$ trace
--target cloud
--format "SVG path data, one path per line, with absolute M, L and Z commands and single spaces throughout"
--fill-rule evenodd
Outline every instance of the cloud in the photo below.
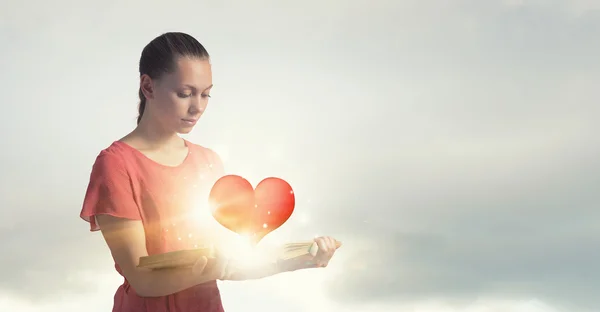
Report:
M 337 167 L 330 170 L 347 173 L 326 184 L 338 183 L 346 192 L 329 195 L 327 206 L 339 207 L 331 212 L 330 220 L 344 218 L 342 222 L 348 229 L 332 226 L 332 230 L 346 241 L 339 264 L 348 267 L 329 286 L 332 297 L 341 302 L 365 300 L 375 302 L 384 301 L 407 302 L 437 298 L 444 300 L 472 300 L 481 296 L 514 299 L 538 298 L 569 311 L 600 306 L 594 291 L 599 287 L 596 265 L 600 255 L 594 246 L 600 244 L 600 231 L 594 220 L 599 219 L 597 189 L 600 182 L 600 143 L 595 135 L 598 126 L 582 123 L 570 130 L 557 121 L 555 134 L 552 126 L 545 127 L 547 132 L 535 128 L 517 133 L 507 127 L 505 135 L 467 140 L 448 138 L 441 145 L 434 142 L 409 145 L 406 151 L 387 150 L 387 169 L 382 162 L 349 170 Z
M 329 195 L 324 206 L 333 207 L 328 220 L 320 224 L 346 241 L 337 264 L 349 268 L 328 285 L 332 297 L 341 302 L 370 301 L 411 302 L 436 298 L 449 301 L 489 297 L 522 300 L 534 297 L 571 312 L 600 307 L 593 290 L 599 288 L 596 264 L 600 257 L 595 247 L 600 243 L 600 231 L 595 221 L 599 218 L 597 188 L 600 182 L 600 143 L 596 137 L 598 127 L 582 118 L 575 123 L 546 116 L 547 120 L 557 120 L 544 126 L 519 129 L 506 124 L 504 134 L 500 131 L 486 131 L 468 136 L 444 135 L 419 143 L 404 143 L 405 149 L 382 148 L 372 153 L 370 161 L 349 161 L 329 169 L 340 176 L 320 185 L 338 185 L 345 191 Z M 330 225 L 334 220 L 341 220 L 340 226 Z M 456 126 L 467 128 L 466 123 Z
M 403 183 L 395 190 L 402 195 L 387 194 L 374 202 L 371 196 L 360 201 L 355 195 L 353 206 L 338 195 L 332 201 L 339 200 L 349 218 L 343 221 L 352 232 L 333 227 L 346 243 L 340 253 L 342 259 L 333 265 L 342 265 L 347 269 L 339 274 L 328 286 L 331 296 L 341 302 L 367 301 L 372 302 L 391 301 L 400 303 L 432 299 L 449 300 L 473 300 L 480 297 L 515 299 L 538 298 L 555 306 L 576 312 L 578 308 L 594 308 L 600 305 L 594 294 L 600 276 L 595 268 L 600 254 L 594 246 L 600 244 L 600 231 L 595 222 L 600 215 L 595 208 L 600 202 L 595 194 L 600 178 L 600 164 L 595 160 L 600 151 L 598 145 L 584 164 L 577 157 L 563 161 L 561 170 L 532 179 L 526 184 L 520 183 L 519 177 L 531 176 L 532 172 L 526 170 L 501 180 L 482 182 L 478 185 L 469 185 L 457 175 L 448 179 L 446 184 L 433 187 L 429 190 Z M 376 188 L 381 185 L 360 184 L 364 188 Z M 408 175 L 401 178 L 409 180 L 414 176 Z M 372 176 L 387 174 L 379 171 Z
M 45 215 L 25 218 L 26 222 L 16 221 L 11 224 L 3 223 L 0 231 L 3 256 L 0 260 L 0 265 L 2 278 L 0 282 L 0 293 L 33 302 L 38 303 L 57 300 L 56 298 L 67 294 L 73 296 L 88 294 L 97 291 L 98 282 L 94 280 L 94 276 L 101 276 L 107 272 L 112 272 L 112 259 L 107 247 L 103 246 L 101 235 L 85 234 L 89 229 L 71 213 L 63 210 L 62 212 L 50 211 Z
M 580 311 L 600 307 L 594 291 L 600 286 L 595 264 L 600 256 L 593 246 L 600 244 L 600 231 L 594 223 L 600 216 L 595 208 L 600 203 L 595 194 L 600 181 L 600 141 L 596 138 L 599 93 L 593 88 L 600 76 L 594 55 L 600 50 L 594 40 L 599 28 L 594 10 L 578 17 L 556 14 L 556 7 L 531 6 L 527 8 L 493 12 L 486 8 L 461 17 L 471 22 L 475 30 L 470 33 L 455 32 L 457 24 L 439 30 L 423 40 L 433 45 L 415 63 L 424 66 L 428 57 L 433 62 L 416 73 L 413 80 L 403 78 L 402 70 L 395 72 L 400 81 L 388 81 L 381 90 L 397 95 L 395 104 L 382 107 L 379 115 L 370 115 L 369 110 L 381 107 L 365 106 L 366 119 L 348 132 L 346 138 L 353 144 L 344 145 L 342 158 L 328 169 L 338 175 L 316 183 L 322 188 L 336 184 L 339 191 L 328 195 L 323 206 L 332 207 L 327 220 L 318 224 L 346 241 L 337 264 L 348 268 L 328 284 L 332 298 L 345 303 L 392 301 L 399 304 L 433 299 L 470 301 L 483 296 L 511 300 L 536 298 L 567 311 Z M 389 68 L 418 68 L 396 60 Z M 445 16 L 443 21 L 459 19 L 455 16 Z M 415 40 L 414 52 L 420 49 Z M 332 224 L 342 218 L 341 224 Z
M 230 23 L 211 34 L 200 33 L 213 45 L 221 93 L 206 120 L 211 139 L 201 131 L 195 138 L 229 147 L 229 167 L 242 174 L 280 173 L 290 179 L 299 197 L 299 213 L 274 236 L 334 235 L 345 243 L 331 266 L 344 269 L 326 286 L 332 299 L 350 305 L 360 300 L 372 304 L 408 305 L 430 300 L 467 302 L 490 296 L 490 305 L 503 306 L 502 300 L 523 300 L 523 310 L 537 306 L 533 297 L 569 311 L 600 306 L 593 290 L 598 289 L 599 231 L 596 193 L 600 180 L 600 142 L 597 138 L 600 94 L 594 90 L 600 79 L 597 11 L 594 2 L 570 2 L 582 14 L 571 15 L 567 2 L 439 1 L 413 1 L 347 2 L 341 10 L 336 1 L 322 3 L 313 15 L 305 2 L 297 4 L 305 11 L 279 7 L 251 14 L 236 12 L 222 18 Z M 115 274 L 111 257 L 99 233 L 91 234 L 78 214 L 93 157 L 112 135 L 133 125 L 135 93 L 120 88 L 117 95 L 88 96 L 96 87 L 88 87 L 80 77 L 115 77 L 114 84 L 136 83 L 123 73 L 135 73 L 135 66 L 116 68 L 138 57 L 140 47 L 154 30 L 138 31 L 144 24 L 122 30 L 129 39 L 114 46 L 116 64 L 95 68 L 87 58 L 102 60 L 109 35 L 94 28 L 108 20 L 98 16 L 75 41 L 87 43 L 77 49 L 63 33 L 79 25 L 82 14 L 74 14 L 66 24 L 43 29 L 44 21 L 58 18 L 37 12 L 22 22 L 16 13 L 0 28 L 0 35 L 17 40 L 3 54 L 7 70 L 24 83 L 34 76 L 50 80 L 65 68 L 73 67 L 67 77 L 33 95 L 20 85 L 2 90 L 3 102 L 16 103 L 3 117 L 2 126 L 21 135 L 0 138 L 7 150 L 1 154 L 0 203 L 9 209 L 0 212 L 0 249 L 6 252 L 0 260 L 0 292 L 40 303 L 62 293 L 82 296 L 96 291 L 93 275 Z M 106 6 L 103 12 L 131 24 L 131 12 Z M 130 105 L 131 115 L 114 122 L 118 130 L 105 130 L 106 119 L 125 115 L 123 105 Z M 225 9 L 214 6 L 200 28 L 209 27 Z M 263 147 L 277 146 L 278 161 L 262 158 Z M 39 59 L 34 48 L 39 45 L 47 48 L 49 61 Z M 71 121 L 69 115 L 99 116 L 97 120 Z M 22 116 L 34 116 L 40 123 L 32 130 Z M 196 10 L 188 10 L 191 23 L 196 23 Z M 73 151 L 77 156 L 65 160 L 64 151 Z M 249 37 L 239 37 L 242 24 Z M 488 303 L 475 303 L 472 312 L 480 308 Z M 312 222 L 300 225 L 299 215 Z M 222 116 L 234 116 L 223 126 Z M 19 56 L 28 57 L 14 62 L 5 61 Z M 74 138 L 75 144 L 56 138 Z M 281 14 L 270 20 L 266 13 Z M 44 103 L 43 109 L 30 103 Z

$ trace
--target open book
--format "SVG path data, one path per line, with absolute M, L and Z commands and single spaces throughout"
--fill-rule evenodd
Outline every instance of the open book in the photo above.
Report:
M 203 256 L 210 258 L 215 256 L 215 248 L 199 248 L 197 249 L 193 249 L 176 251 L 160 254 L 142 257 L 140 257 L 138 267 L 152 269 L 161 269 L 187 267 L 193 266 L 198 259 Z M 318 245 L 313 241 L 307 241 L 309 242 L 287 243 L 277 250 L 277 256 L 282 260 L 286 260 L 307 255 L 315 256 L 318 250 Z M 340 247 L 341 243 L 336 241 L 336 248 Z

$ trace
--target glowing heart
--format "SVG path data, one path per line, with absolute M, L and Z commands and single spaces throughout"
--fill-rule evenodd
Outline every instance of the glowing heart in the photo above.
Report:
M 227 175 L 216 181 L 209 195 L 209 204 L 213 217 L 223 226 L 241 235 L 249 235 L 256 244 L 265 236 L 285 223 L 293 212 L 295 204 L 295 195 L 290 185 L 284 180 L 272 177 L 262 180 L 257 186 L 255 191 L 247 180 L 237 175 Z

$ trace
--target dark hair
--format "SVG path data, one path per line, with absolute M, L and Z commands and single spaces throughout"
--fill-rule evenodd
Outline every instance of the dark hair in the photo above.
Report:
M 139 63 L 139 69 L 140 77 L 145 74 L 154 79 L 159 79 L 163 74 L 173 72 L 175 69 L 177 57 L 193 57 L 201 59 L 209 58 L 209 54 L 202 44 L 201 44 L 193 37 L 187 34 L 179 32 L 169 32 L 161 35 L 152 40 L 142 51 Z M 138 125 L 141 120 L 146 104 L 146 100 L 140 85 L 139 94 L 140 103 L 139 106 L 139 115 L 137 119 Z

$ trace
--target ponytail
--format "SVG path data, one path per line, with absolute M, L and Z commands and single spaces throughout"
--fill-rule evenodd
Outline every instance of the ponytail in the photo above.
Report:
M 143 115 L 145 108 L 146 103 L 146 99 L 140 87 L 139 92 L 139 97 L 140 101 L 138 111 L 139 114 L 137 120 L 137 124 L 139 124 Z

